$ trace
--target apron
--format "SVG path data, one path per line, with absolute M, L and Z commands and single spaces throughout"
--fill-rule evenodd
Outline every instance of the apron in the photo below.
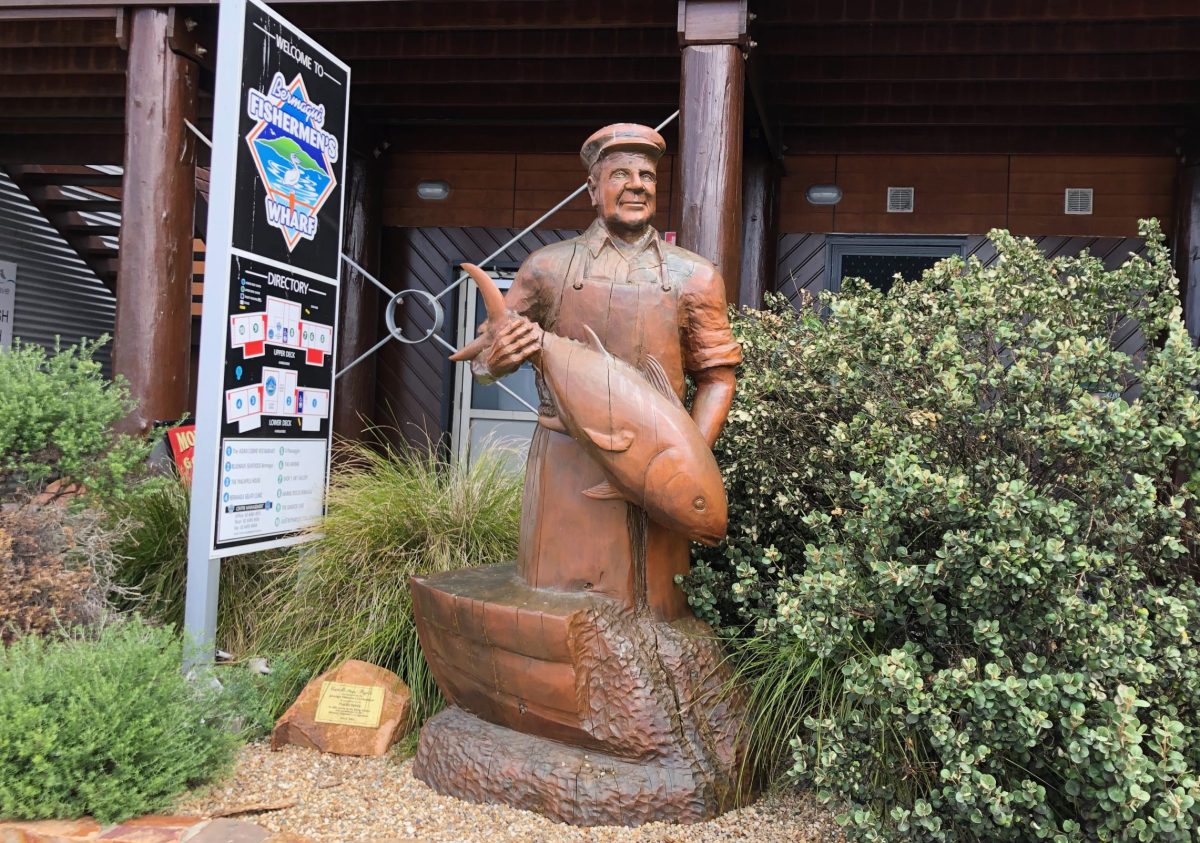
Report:
M 688 539 L 658 526 L 638 507 L 623 500 L 593 500 L 582 493 L 606 478 L 587 452 L 564 432 L 552 399 L 539 377 L 540 413 L 529 454 L 523 500 L 517 569 L 520 576 L 533 587 L 564 591 L 591 591 L 612 597 L 628 607 L 669 621 L 692 613 L 674 577 L 689 570 Z M 582 241 L 577 242 L 555 302 L 542 327 L 564 337 L 587 342 L 586 326 L 592 329 L 608 352 L 640 368 L 646 356 L 656 357 L 682 401 L 685 387 L 681 342 L 680 285 L 664 264 L 630 270 L 627 282 L 618 282 L 594 269 L 590 251 Z

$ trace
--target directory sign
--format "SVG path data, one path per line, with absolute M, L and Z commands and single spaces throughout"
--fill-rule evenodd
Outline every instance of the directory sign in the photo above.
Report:
M 331 439 L 350 74 L 347 66 L 258 0 L 221 0 L 210 205 L 198 399 L 192 530 L 203 529 L 208 559 L 277 547 L 305 540 L 324 513 Z

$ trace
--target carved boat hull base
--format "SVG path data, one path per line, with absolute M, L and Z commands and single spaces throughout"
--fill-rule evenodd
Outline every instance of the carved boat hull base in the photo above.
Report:
M 417 630 L 432 673 L 452 708 L 428 721 L 420 737 L 414 773 L 437 791 L 473 801 L 509 804 L 576 825 L 638 825 L 654 821 L 690 823 L 707 819 L 745 803 L 752 793 L 744 780 L 744 698 L 732 689 L 722 648 L 707 625 L 691 616 L 668 622 L 599 594 L 554 592 L 530 587 L 517 576 L 513 565 L 495 565 L 413 578 L 412 587 Z
M 710 783 L 702 780 L 689 765 L 661 757 L 640 763 L 534 736 L 489 723 L 453 706 L 428 721 L 422 732 L 414 765 L 414 775 L 440 793 L 477 803 L 503 804 L 538 813 L 557 821 L 579 826 L 639 825 L 651 821 L 690 823 L 706 820 L 722 813 Z

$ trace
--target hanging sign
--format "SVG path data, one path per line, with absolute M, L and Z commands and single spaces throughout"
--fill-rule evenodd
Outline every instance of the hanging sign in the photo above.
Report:
M 0 351 L 6 351 L 12 348 L 13 336 L 13 327 L 15 315 L 16 278 L 17 264 L 10 262 L 0 261 Z
M 224 0 L 221 4 L 213 152 L 194 469 L 192 531 L 202 530 L 208 559 L 278 547 L 304 540 L 324 513 L 331 438 L 350 69 L 258 0 Z

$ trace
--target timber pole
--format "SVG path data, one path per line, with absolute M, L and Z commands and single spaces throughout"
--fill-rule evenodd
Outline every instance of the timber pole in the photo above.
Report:
M 343 253 L 371 273 L 379 275 L 380 195 L 375 160 L 353 155 L 346 162 L 346 196 Z M 344 367 L 374 346 L 378 340 L 379 296 L 377 287 L 347 264 L 342 265 L 337 355 L 338 367 Z M 360 442 L 371 425 L 374 414 L 376 375 L 376 355 L 371 355 L 338 378 L 335 393 L 333 416 L 334 433 L 343 438 Z
M 680 244 L 712 261 L 725 280 L 727 301 L 739 302 L 742 229 L 742 144 L 745 82 L 746 10 L 745 0 L 682 0 L 679 5 L 678 33 L 682 49 L 680 139 L 681 206 Z
M 1179 279 L 1184 321 L 1194 345 L 1200 343 L 1200 154 L 1200 150 L 1189 151 L 1180 160 L 1177 176 L 1177 195 L 1174 234 L 1172 241 L 1175 270 Z
M 765 292 L 774 291 L 777 259 L 780 179 L 780 168 L 763 143 L 755 143 L 746 151 L 743 170 L 743 204 L 744 210 L 740 292 L 736 302 L 739 307 L 762 308 Z
M 166 8 L 139 8 L 132 12 L 126 82 L 126 129 L 113 356 L 114 373 L 127 379 L 136 407 L 123 423 L 126 432 L 147 433 L 155 422 L 180 419 L 188 409 L 190 363 L 195 160 L 195 141 L 183 121 L 196 121 L 197 65 L 173 52 L 167 44 L 174 18 Z

